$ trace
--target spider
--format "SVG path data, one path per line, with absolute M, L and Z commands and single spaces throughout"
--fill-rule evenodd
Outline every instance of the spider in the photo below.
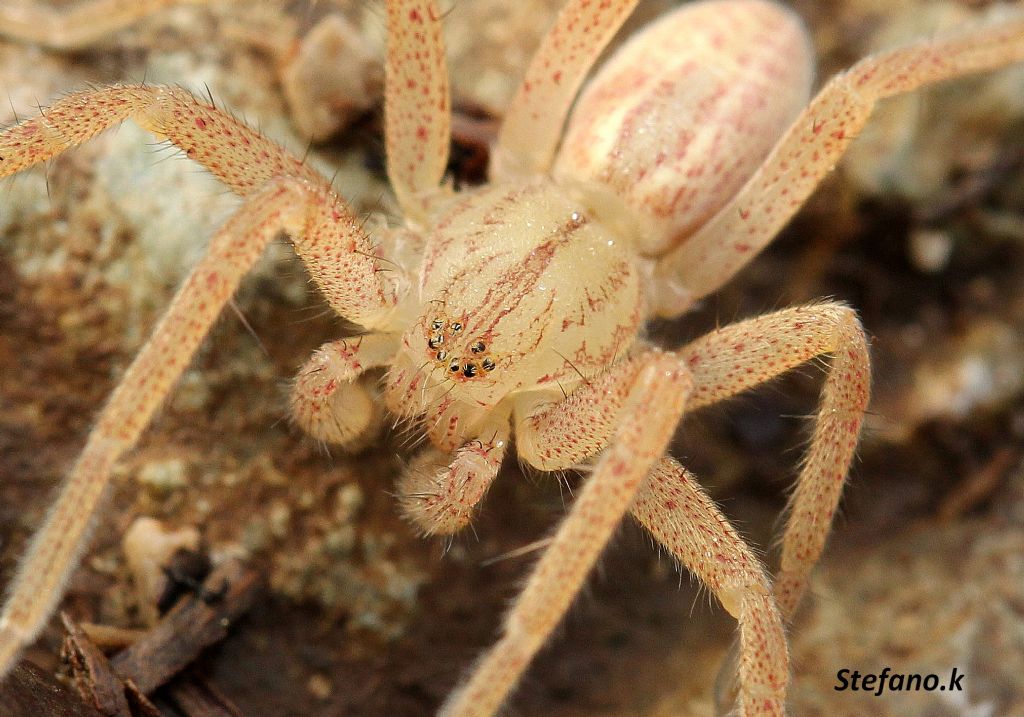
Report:
M 399 482 L 402 510 L 425 534 L 450 534 L 467 525 L 498 472 L 514 433 L 518 458 L 545 472 L 590 466 L 590 474 L 508 614 L 502 635 L 442 707 L 444 716 L 495 714 L 565 613 L 619 522 L 630 512 L 678 561 L 700 579 L 739 622 L 738 699 L 741 714 L 784 714 L 789 672 L 785 629 L 806 591 L 808 576 L 822 552 L 855 447 L 870 391 L 866 337 L 852 309 L 834 301 L 787 309 L 726 326 L 675 350 L 654 346 L 642 336 L 647 319 L 679 316 L 726 282 L 764 248 L 833 167 L 881 98 L 1024 59 L 1024 17 L 968 28 L 864 59 L 808 100 L 813 66 L 807 33 L 792 12 L 767 0 L 709 0 L 680 7 L 636 34 L 580 89 L 597 58 L 637 0 L 569 0 L 541 45 L 507 114 L 493 151 L 489 185 L 457 192 L 442 181 L 449 147 L 450 106 L 439 8 L 434 0 L 389 0 L 385 103 L 386 166 L 404 221 L 372 236 L 322 176 L 247 126 L 179 87 L 120 85 L 74 93 L 0 135 L 0 176 L 37 164 L 128 118 L 178 147 L 244 198 L 243 205 L 220 229 L 112 395 L 14 579 L 0 619 L 0 675 L 40 630 L 59 599 L 117 459 L 135 443 L 239 283 L 272 238 L 286 232 L 330 307 L 362 330 L 321 347 L 300 371 L 291 396 L 296 422 L 317 439 L 349 447 L 372 440 L 381 412 L 360 377 L 370 368 L 387 368 L 381 389 L 386 412 L 418 423 L 431 444 Z M 687 469 L 665 452 L 683 413 L 730 397 L 817 357 L 831 355 L 812 440 L 787 511 L 779 572 L 772 578 Z

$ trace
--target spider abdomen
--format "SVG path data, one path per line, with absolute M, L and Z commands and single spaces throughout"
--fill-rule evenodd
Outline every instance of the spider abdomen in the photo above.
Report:
M 619 195 L 645 229 L 639 239 L 639 249 L 646 255 L 659 255 L 700 226 L 734 194 L 759 165 L 779 136 L 808 101 L 814 56 L 807 32 L 797 16 L 782 6 L 760 0 L 725 0 L 691 5 L 667 15 L 633 36 L 602 68 L 582 93 L 570 118 L 554 170 L 555 176 L 595 182 Z

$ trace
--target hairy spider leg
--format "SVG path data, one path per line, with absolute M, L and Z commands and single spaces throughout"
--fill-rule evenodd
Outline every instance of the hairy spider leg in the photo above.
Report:
M 354 451 L 368 443 L 376 434 L 381 422 L 381 411 L 368 390 L 357 380 L 368 370 L 388 365 L 397 351 L 401 335 L 390 333 L 381 333 L 355 336 L 326 343 L 317 350 L 304 365 L 296 377 L 291 394 L 291 415 L 299 426 L 312 437 Z
M 782 539 L 781 569 L 775 580 L 775 595 L 784 619 L 791 619 L 806 588 L 808 575 L 822 552 L 854 453 L 870 391 L 870 369 L 866 337 L 853 310 L 841 304 L 828 303 L 784 310 L 726 326 L 694 341 L 678 352 L 696 377 L 691 403 L 693 408 L 716 403 L 769 380 L 813 358 L 828 354 L 832 356 L 822 393 L 811 442 L 789 503 L 787 523 Z
M 695 377 L 687 411 L 723 400 L 821 355 L 833 354 L 812 441 L 791 499 L 788 524 L 782 539 L 782 566 L 770 601 L 778 600 L 782 617 L 789 621 L 805 590 L 809 573 L 820 557 L 851 461 L 869 393 L 869 369 L 866 339 L 852 310 L 837 303 L 790 309 L 723 328 L 690 344 L 678 352 Z M 744 615 L 743 600 L 759 592 L 763 571 L 748 563 L 747 552 L 725 552 L 719 573 L 705 562 L 703 550 L 694 550 L 693 526 L 683 525 L 689 509 L 673 494 L 669 476 L 685 477 L 683 470 L 662 464 L 642 488 L 632 509 L 635 516 L 680 562 L 701 578 L 741 624 L 742 697 L 749 706 L 757 702 L 765 685 L 775 685 L 786 663 L 784 641 L 781 656 L 771 647 L 784 633 L 774 630 L 776 610 L 759 597 L 751 597 L 754 615 Z M 526 407 L 517 423 L 518 447 L 523 460 L 545 470 L 560 470 L 578 465 L 605 447 L 626 403 L 621 387 L 627 385 L 642 364 L 631 358 L 579 387 L 564 402 Z M 725 532 L 717 537 L 733 546 L 725 518 L 715 518 Z M 765 666 L 752 671 L 760 658 Z
M 478 431 L 480 437 L 467 442 L 455 451 L 454 456 L 449 452 L 430 446 L 413 460 L 399 483 L 398 494 L 403 514 L 426 535 L 451 535 L 469 524 L 474 512 L 498 474 L 508 446 L 510 427 L 508 414 L 499 411 L 488 418 Z
M 178 88 L 136 85 L 90 90 L 65 97 L 36 117 L 0 132 L 0 176 L 6 176 L 50 158 L 128 117 L 181 148 L 245 199 L 243 206 L 215 236 L 208 253 L 187 279 L 148 343 L 132 364 L 96 424 L 53 509 L 33 541 L 13 583 L 0 620 L 0 675 L 5 674 L 22 648 L 39 632 L 60 596 L 67 576 L 81 554 L 91 520 L 108 484 L 112 465 L 137 439 L 182 372 L 214 320 L 267 242 L 286 231 L 328 302 L 339 314 L 370 327 L 387 324 L 398 298 L 393 280 L 381 271 L 371 243 L 355 217 L 322 177 L 254 130 Z
M 551 543 L 532 572 L 505 621 L 503 635 L 474 668 L 466 682 L 453 693 L 440 712 L 445 717 L 486 717 L 496 712 L 542 645 L 563 617 L 605 545 L 627 511 L 643 479 L 665 452 L 692 387 L 691 375 L 675 355 L 658 352 L 647 353 L 647 364 L 631 384 L 623 419 L 607 451 L 601 457 L 563 522 L 558 526 Z
M 535 54 L 502 122 L 489 169 L 492 180 L 504 180 L 545 174 L 549 170 L 562 135 L 566 119 L 580 86 L 601 52 L 632 12 L 638 0 L 608 0 L 601 2 L 586 0 L 570 0 L 563 8 Z
M 407 222 L 418 223 L 426 219 L 426 202 L 437 189 L 446 168 L 450 146 L 451 112 L 445 49 L 442 37 L 441 14 L 435 0 L 391 0 L 387 5 L 387 24 L 388 34 L 385 73 L 385 133 L 388 175 Z
M 783 621 L 772 593 L 771 582 L 757 557 L 700 485 L 693 474 L 673 459 L 666 457 L 650 473 L 638 492 L 631 510 L 633 515 L 681 564 L 707 586 L 739 623 L 739 687 L 741 715 L 784 715 L 789 662 Z
M 779 573 L 775 576 L 772 594 L 784 622 L 790 622 L 805 592 L 810 572 L 820 558 L 848 474 L 869 397 L 870 373 L 866 337 L 853 311 L 842 304 L 829 303 L 789 309 L 724 327 L 685 346 L 679 353 L 696 379 L 690 407 L 695 408 L 721 401 L 775 377 L 815 357 L 832 354 L 810 445 L 788 505 Z M 757 666 L 770 655 L 747 644 L 744 622 L 763 622 L 762 616 L 745 617 L 742 600 L 757 588 L 737 583 L 736 576 L 709 571 L 703 552 L 694 549 L 685 520 L 687 506 L 674 491 L 668 476 L 679 471 L 667 469 L 646 483 L 633 508 L 634 516 L 683 564 L 701 578 L 740 622 L 740 643 L 722 669 L 723 682 L 730 683 L 735 679 L 738 658 L 740 684 L 735 686 L 747 715 L 757 703 L 761 683 L 771 683 L 778 670 L 777 666 L 763 669 Z M 725 552 L 726 567 L 737 559 Z
M 35 535 L 8 592 L 7 601 L 0 616 L 0 677 L 10 669 L 19 652 L 39 633 L 63 593 L 65 583 L 85 547 L 89 529 L 107 491 L 112 465 L 137 439 L 178 378 L 222 308 L 269 241 L 285 229 L 302 229 L 308 207 L 302 189 L 289 181 L 273 181 L 255 193 L 212 239 L 208 252 L 186 280 L 147 344 L 134 360 L 97 421 L 80 456 L 64 484 L 41 529 Z

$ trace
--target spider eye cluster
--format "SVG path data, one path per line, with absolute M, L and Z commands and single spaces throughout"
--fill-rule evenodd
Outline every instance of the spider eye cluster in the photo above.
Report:
M 473 340 L 468 347 L 470 356 L 463 358 L 448 351 L 460 337 L 464 329 L 463 323 L 459 321 L 449 321 L 443 318 L 434 318 L 428 323 L 427 346 L 437 364 L 445 366 L 447 371 L 453 376 L 460 374 L 466 378 L 474 378 L 482 372 L 488 373 L 494 370 L 496 365 L 493 359 L 487 355 L 487 344 L 480 338 Z

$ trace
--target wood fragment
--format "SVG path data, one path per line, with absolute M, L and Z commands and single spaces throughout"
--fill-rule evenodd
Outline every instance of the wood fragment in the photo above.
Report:
M 153 628 L 145 633 L 132 645 L 109 660 L 82 627 L 65 615 L 61 615 L 68 634 L 63 652 L 81 695 L 76 694 L 30 663 L 24 661 L 0 685 L 0 717 L 160 717 L 161 713 L 146 696 L 172 679 L 206 648 L 224 638 L 230 625 L 250 608 L 260 590 L 258 575 L 238 560 L 230 560 L 215 569 L 191 596 L 183 599 Z M 240 711 L 213 687 L 194 675 L 174 680 L 166 692 L 186 717 L 241 717 Z
M 159 710 L 149 699 L 145 694 L 141 692 L 132 680 L 129 679 L 124 681 L 124 691 L 131 709 L 133 717 L 165 717 L 164 713 Z
M 189 717 L 242 717 L 240 710 L 211 684 L 197 675 L 193 673 L 173 680 L 168 688 L 169 696 L 179 710 Z
M 75 686 L 84 701 L 93 706 L 101 713 L 110 717 L 132 717 L 123 684 L 117 675 L 115 675 L 106 657 L 84 632 L 66 613 L 62 613 L 61 618 L 67 633 L 62 649 L 62 657 L 69 666 Z
M 24 659 L 0 684 L 0 714 L 4 717 L 104 717 L 101 713 L 85 703 L 75 692 L 58 682 L 47 672 Z
M 1005 478 L 1012 465 L 1020 459 L 1020 452 L 1012 448 L 1002 448 L 984 466 L 974 472 L 953 491 L 948 494 L 938 507 L 937 514 L 940 521 L 950 523 L 978 507 L 996 491 Z
M 133 645 L 116 655 L 111 661 L 114 671 L 126 680 L 131 680 L 143 694 L 149 694 L 168 681 L 195 660 L 204 649 L 224 639 L 230 625 L 250 608 L 261 588 L 257 573 L 246 568 L 240 560 L 229 560 L 214 569 L 207 578 L 198 594 L 179 602 L 160 622 Z

